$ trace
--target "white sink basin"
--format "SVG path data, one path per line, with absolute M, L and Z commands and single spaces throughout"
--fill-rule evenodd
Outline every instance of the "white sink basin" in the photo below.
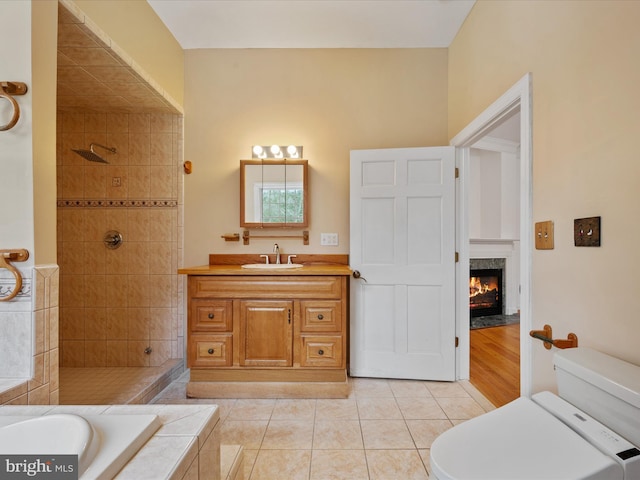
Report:
M 304 265 L 300 264 L 268 264 L 261 263 L 257 264 L 246 264 L 242 265 L 242 268 L 251 269 L 265 269 L 269 270 L 290 269 L 300 268 Z

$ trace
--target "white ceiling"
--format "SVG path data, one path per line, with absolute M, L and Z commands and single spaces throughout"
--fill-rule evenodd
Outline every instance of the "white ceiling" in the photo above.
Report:
M 454 38 L 476 0 L 147 0 L 184 49 L 211 48 L 395 48 L 448 47 Z

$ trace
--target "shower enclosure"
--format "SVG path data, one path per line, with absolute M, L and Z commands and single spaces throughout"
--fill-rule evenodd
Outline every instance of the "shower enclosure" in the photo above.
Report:
M 58 263 L 60 267 L 60 331 L 61 403 L 64 396 L 63 370 L 71 368 L 154 367 L 175 376 L 182 368 L 184 341 L 183 295 L 177 272 L 182 256 L 181 236 L 182 222 L 182 115 L 178 108 L 146 82 L 130 61 L 100 41 L 104 33 L 97 34 L 59 3 L 58 55 L 66 60 L 58 65 L 57 182 Z M 96 49 L 105 50 L 103 55 L 95 56 Z M 96 58 L 102 58 L 103 64 L 96 65 Z

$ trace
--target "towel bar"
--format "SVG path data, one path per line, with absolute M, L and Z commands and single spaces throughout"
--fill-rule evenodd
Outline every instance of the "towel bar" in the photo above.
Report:
M 19 120 L 20 112 L 19 104 L 17 102 L 13 97 L 15 95 L 24 95 L 28 89 L 25 83 L 21 82 L 16 82 L 2 81 L 0 84 L 0 98 L 5 98 L 12 104 L 13 112 L 11 119 L 6 125 L 0 125 L 0 131 L 5 131 L 14 127 Z
M 14 275 L 15 281 L 15 288 L 6 296 L 0 297 L 0 301 L 8 301 L 14 298 L 21 291 L 22 285 L 22 277 L 20 273 L 11 263 L 11 261 L 17 261 L 21 262 L 26 261 L 29 257 L 29 252 L 25 249 L 16 249 L 12 250 L 0 250 L 0 268 L 6 268 Z

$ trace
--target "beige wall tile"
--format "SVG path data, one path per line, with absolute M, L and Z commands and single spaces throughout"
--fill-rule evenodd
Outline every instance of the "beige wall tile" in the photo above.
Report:
M 152 133 L 150 137 L 150 161 L 151 165 L 173 165 L 173 150 L 172 145 L 173 135 L 170 133 Z
M 126 340 L 107 340 L 107 366 L 112 367 L 123 367 L 127 366 L 127 361 L 128 349 Z
M 85 367 L 107 367 L 107 358 L 106 354 L 107 348 L 105 340 L 85 340 Z
M 145 199 L 150 198 L 150 166 L 142 165 L 140 166 L 129 166 L 128 177 L 128 190 L 130 199 Z
M 127 308 L 106 308 L 106 322 L 107 329 L 106 331 L 108 340 L 127 340 L 127 335 L 128 322 L 127 319 Z
M 59 208 L 58 235 L 58 259 L 61 269 L 60 301 L 65 307 L 59 336 L 53 332 L 47 336 L 47 341 L 55 340 L 63 348 L 66 341 L 85 339 L 105 346 L 91 358 L 86 350 L 79 354 L 78 344 L 69 344 L 69 354 L 64 361 L 80 367 L 81 360 L 96 365 L 103 364 L 116 365 L 148 363 L 161 364 L 165 359 L 183 356 L 184 340 L 182 332 L 178 332 L 177 249 L 178 230 L 177 213 L 172 209 L 164 209 L 125 206 L 112 208 L 88 207 Z M 58 191 L 60 199 L 115 200 L 175 199 L 178 191 L 176 165 L 182 143 L 182 120 L 180 116 L 165 114 L 65 114 L 60 115 L 58 134 L 58 160 L 63 166 L 58 168 L 59 186 Z M 117 147 L 118 153 L 114 155 L 96 148 L 98 153 L 109 161 L 110 165 L 92 164 L 73 152 L 72 148 L 88 149 L 91 142 Z M 151 335 L 157 343 L 153 355 L 145 360 L 133 359 L 130 345 L 103 341 L 147 340 Z M 107 250 L 101 240 L 107 230 L 117 230 L 124 236 L 124 243 L 118 250 Z M 152 327 L 149 312 L 150 305 L 154 310 L 155 320 Z M 113 187 L 112 177 L 120 178 L 120 187 Z M 142 318 L 142 322 L 134 322 L 133 318 Z M 149 167 L 152 156 L 155 167 Z
M 128 287 L 128 305 L 131 307 L 148 307 L 150 304 L 149 300 L 151 292 L 150 291 L 149 275 L 127 275 Z
M 148 241 L 149 239 L 150 216 L 151 212 L 150 209 L 130 209 L 128 219 L 129 237 L 131 241 Z
M 83 307 L 77 308 L 69 308 L 63 307 L 62 311 L 64 312 L 63 318 L 60 327 L 61 336 L 63 340 L 84 340 L 85 336 L 85 310 Z
M 150 247 L 148 242 L 129 242 L 127 252 L 128 259 L 127 264 L 127 273 L 132 274 L 148 274 L 150 270 Z
M 129 133 L 129 115 L 127 114 L 111 113 L 107 115 L 107 133 Z
M 150 309 L 145 307 L 146 308 L 127 308 L 127 340 L 138 340 L 149 341 L 150 335 L 151 314 Z
M 45 320 L 46 314 L 44 310 L 36 310 L 33 315 L 34 321 L 34 344 L 33 348 L 35 356 L 44 352 L 45 340 Z
M 129 114 L 129 128 L 131 133 L 150 133 L 150 114 Z
M 144 351 L 149 345 L 149 341 L 128 341 L 128 353 L 127 366 L 135 367 L 136 366 L 150 366 L 150 361 L 149 356 Z
M 85 307 L 107 307 L 106 298 L 106 294 L 105 275 L 85 275 Z
M 106 167 L 102 164 L 95 163 L 90 165 L 88 164 L 83 167 L 84 179 L 84 199 L 98 199 L 105 198 L 106 192 Z
M 44 385 L 29 391 L 28 396 L 28 405 L 49 405 L 49 385 Z
M 152 133 L 171 133 L 173 130 L 174 119 L 175 115 L 167 114 L 154 113 L 150 115 L 150 129 Z
M 85 338 L 88 340 L 106 340 L 107 336 L 107 320 L 106 309 L 101 307 L 94 308 L 84 308 L 85 320 Z
M 64 367 L 80 367 L 84 366 L 84 340 L 62 340 L 63 352 L 61 366 Z
M 171 342 L 162 340 L 151 340 L 149 344 L 151 345 L 152 351 L 149 360 L 149 366 L 159 366 L 171 358 L 176 358 L 171 355 L 172 351 Z
M 121 306 L 128 306 L 128 276 L 123 274 L 124 275 L 106 275 L 106 297 L 108 305 Z
M 150 165 L 150 133 L 131 133 L 129 136 L 129 159 L 130 165 Z
M 150 184 L 150 198 L 167 199 L 171 198 L 172 190 L 172 181 L 174 177 L 174 172 L 172 166 L 165 166 L 151 165 L 150 170 L 150 175 L 151 179 Z M 73 185 L 69 186 L 73 188 Z
M 85 114 L 85 118 L 84 131 L 87 133 L 102 133 L 106 132 L 106 114 L 100 113 L 91 113 Z
M 78 113 L 66 113 L 62 115 L 62 123 L 61 128 L 63 133 L 84 133 L 85 128 L 84 124 L 85 120 L 84 114 Z

